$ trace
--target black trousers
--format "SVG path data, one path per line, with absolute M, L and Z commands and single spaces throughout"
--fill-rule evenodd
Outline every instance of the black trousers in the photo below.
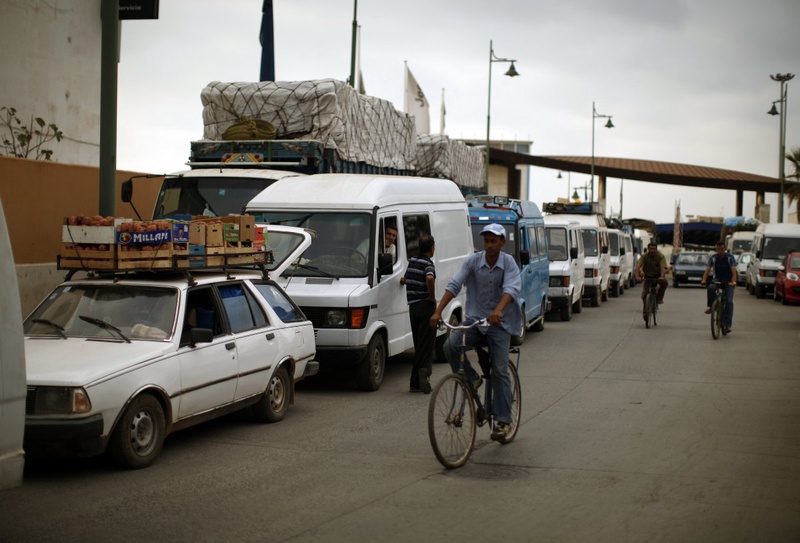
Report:
M 432 372 L 432 360 L 433 360 L 436 331 L 430 327 L 430 319 L 435 310 L 435 302 L 424 300 L 409 305 L 409 313 L 410 323 L 415 350 L 414 361 L 410 377 L 410 386 L 414 388 L 419 388 L 419 369 L 425 369 L 430 377 Z

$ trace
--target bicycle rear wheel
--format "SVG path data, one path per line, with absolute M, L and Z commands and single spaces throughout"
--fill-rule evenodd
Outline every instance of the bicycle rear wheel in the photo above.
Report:
M 498 440 L 499 443 L 504 444 L 511 443 L 517 434 L 521 420 L 521 387 L 517 370 L 513 363 L 509 361 L 508 369 L 511 382 L 512 399 L 511 408 L 511 416 L 512 418 L 508 434 L 503 438 Z
M 652 301 L 653 297 L 651 293 L 648 292 L 646 295 L 644 307 L 644 313 L 643 315 L 646 327 L 646 329 L 650 327 L 651 318 L 652 314 Z
M 437 460 L 446 468 L 450 469 L 462 466 L 468 459 L 473 449 L 476 432 L 475 408 L 471 393 L 461 378 L 454 374 L 448 374 L 434 388 L 430 399 L 428 413 L 428 429 L 430 441 Z
M 718 339 L 721 333 L 721 329 L 722 313 L 720 305 L 719 300 L 715 300 L 712 304 L 711 309 L 711 331 L 713 339 Z

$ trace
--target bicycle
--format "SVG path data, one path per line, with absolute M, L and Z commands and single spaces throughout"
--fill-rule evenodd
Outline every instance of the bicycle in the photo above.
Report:
M 658 294 L 658 277 L 652 278 L 644 278 L 648 282 L 647 291 L 644 302 L 643 313 L 643 318 L 645 322 L 646 328 L 650 328 L 651 319 L 653 326 L 657 326 L 657 320 L 658 302 L 657 298 Z
M 716 288 L 716 295 L 715 300 L 712 302 L 710 318 L 711 316 L 711 332 L 714 340 L 718 339 L 720 335 L 727 335 L 726 329 L 722 326 L 723 320 L 723 316 L 727 305 L 726 284 L 721 281 L 714 281 Z
M 492 412 L 492 388 L 491 361 L 488 353 L 480 345 L 475 348 L 485 384 L 484 397 L 482 401 L 477 389 L 467 382 L 465 366 L 467 348 L 466 343 L 466 331 L 477 326 L 488 326 L 488 322 L 484 319 L 468 324 L 452 325 L 446 322 L 439 323 L 449 329 L 462 331 L 460 347 L 458 372 L 449 374 L 442 378 L 432 391 L 428 412 L 428 426 L 429 436 L 434 453 L 439 462 L 447 469 L 460 467 L 468 460 L 474 447 L 476 432 L 476 427 L 481 427 L 488 423 L 491 430 L 495 424 Z M 502 444 L 510 443 L 516 436 L 521 415 L 521 389 L 518 374 L 520 351 L 519 347 L 512 347 L 508 354 L 516 354 L 516 362 L 509 360 L 508 368 L 512 392 L 511 414 L 512 418 L 508 434 L 497 440 Z

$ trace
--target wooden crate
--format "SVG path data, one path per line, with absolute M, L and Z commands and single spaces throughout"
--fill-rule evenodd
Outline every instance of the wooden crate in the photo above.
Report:
M 94 269 L 105 270 L 115 269 L 116 265 L 116 245 L 108 245 L 105 250 L 98 250 L 94 244 L 80 244 L 62 243 L 58 259 L 58 269 L 81 270 L 92 270 Z

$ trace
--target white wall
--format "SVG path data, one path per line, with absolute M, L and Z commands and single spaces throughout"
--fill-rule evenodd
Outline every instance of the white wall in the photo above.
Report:
M 97 166 L 99 161 L 101 28 L 100 9 L 102 0 L 0 0 L 0 19 L 2 25 L 0 43 L 0 107 L 15 107 L 20 120 L 27 124 L 31 116 L 43 118 L 47 123 L 55 123 L 66 137 L 60 142 L 53 141 L 44 147 L 54 150 L 52 160 L 67 163 Z

